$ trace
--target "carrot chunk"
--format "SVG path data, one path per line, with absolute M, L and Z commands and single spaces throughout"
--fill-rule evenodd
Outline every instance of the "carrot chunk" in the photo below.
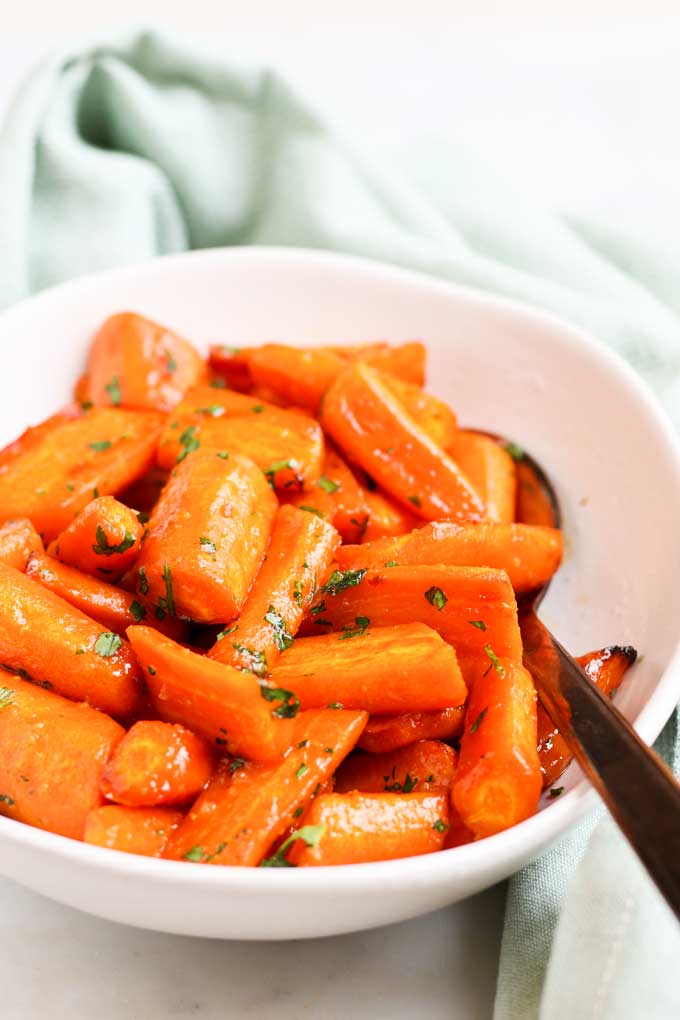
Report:
M 143 621 L 178 641 L 185 636 L 186 626 L 181 620 L 166 615 L 160 620 L 153 605 L 146 599 L 134 595 L 120 588 L 83 573 L 44 554 L 31 555 L 26 568 L 27 575 L 98 623 L 105 629 L 124 637 L 128 627 Z
M 222 344 L 210 346 L 208 363 L 211 370 L 219 380 L 223 380 L 228 388 L 242 392 L 247 392 L 252 386 L 253 382 L 249 366 L 249 355 L 252 349 L 235 347 Z
M 356 350 L 354 357 L 358 357 L 367 362 L 376 370 L 417 386 L 422 387 L 425 382 L 426 349 L 420 341 L 410 341 L 399 345 L 381 344 Z
M 338 702 L 344 707 L 378 713 L 439 709 L 464 703 L 467 692 L 453 649 L 431 628 L 420 623 L 372 628 L 370 618 L 358 616 L 343 632 L 299 639 L 286 651 L 272 671 L 272 681 L 278 686 L 295 691 L 302 708 L 319 708 Z
M 326 781 L 354 746 L 366 720 L 366 714 L 362 712 L 323 710 L 304 713 L 296 720 L 293 744 L 282 761 L 270 765 L 247 763 L 237 759 L 224 763 L 171 839 L 163 856 L 219 865 L 258 866 L 269 847 L 283 834 L 316 795 L 320 785 Z
M 344 761 L 335 776 L 335 792 L 342 793 L 357 791 L 370 793 L 399 792 L 406 794 L 416 791 L 420 793 L 425 792 L 448 790 L 455 774 L 457 755 L 453 748 L 437 740 L 421 740 L 394 751 L 380 754 L 357 754 Z
M 116 717 L 127 717 L 139 707 L 141 673 L 131 649 L 126 641 L 114 633 L 103 631 L 100 625 L 30 577 L 0 562 L 0 663 L 73 700 L 84 701 Z
M 266 551 L 277 502 L 262 473 L 251 460 L 237 455 L 221 458 L 214 450 L 200 449 L 190 454 L 176 468 L 151 515 L 147 536 L 136 564 L 138 594 L 151 597 L 164 612 L 206 623 L 223 623 L 238 615 Z
M 317 829 L 312 846 L 304 840 L 295 841 L 288 855 L 289 862 L 297 866 L 339 865 L 392 859 L 426 854 L 442 849 L 448 825 L 448 799 L 444 794 L 426 793 L 395 794 L 391 793 L 366 794 L 362 793 L 319 795 L 303 819 L 306 829 Z
M 469 688 L 489 668 L 491 655 L 521 661 L 522 648 L 513 589 L 505 572 L 487 568 L 414 565 L 406 567 L 396 566 L 333 572 L 321 591 L 303 630 L 307 634 L 322 631 L 330 624 L 335 630 L 354 626 L 357 617 L 367 617 L 375 627 L 416 622 L 425 624 L 437 631 L 455 650 L 465 683 Z
M 84 704 L 75 704 L 53 693 L 10 674 L 0 673 L 0 813 L 33 826 L 76 839 L 82 839 L 88 812 L 101 803 L 99 784 L 107 760 L 124 734 L 123 728 L 106 715 Z
M 105 321 L 93 339 L 89 356 L 83 396 L 92 403 L 167 411 L 175 406 L 189 387 L 203 381 L 207 373 L 206 365 L 193 345 L 170 330 L 135 313 L 128 312 L 114 315 Z
M 404 408 L 410 417 L 430 438 L 433 442 L 443 449 L 447 449 L 455 440 L 458 432 L 456 416 L 449 406 L 438 398 L 424 391 L 421 387 L 381 372 L 380 379 L 382 383 Z M 465 474 L 465 469 L 460 465 Z
M 267 386 L 289 401 L 316 414 L 324 393 L 344 367 L 344 361 L 339 355 L 325 348 L 302 349 L 278 344 L 268 344 L 250 350 L 247 361 L 251 376 L 255 384 Z
M 253 656 L 266 663 L 269 671 L 278 657 L 292 642 L 302 621 L 306 609 L 313 599 L 318 587 L 324 583 L 329 573 L 334 553 L 339 543 L 339 536 L 331 526 L 315 516 L 291 506 L 283 506 L 277 511 L 266 558 L 252 586 L 237 622 L 230 630 L 229 640 L 218 640 L 209 653 L 210 657 L 222 662 L 248 669 L 252 666 Z
M 101 496 L 91 501 L 49 547 L 48 552 L 57 559 L 86 573 L 111 580 L 117 579 L 132 566 L 140 550 L 143 528 L 134 512 L 111 496 Z
M 181 804 L 196 797 L 211 776 L 215 765 L 215 755 L 211 747 L 205 740 L 179 724 L 143 720 L 134 724 L 124 737 L 104 769 L 100 786 L 102 794 L 106 799 L 131 807 Z
M 359 483 L 346 463 L 333 447 L 326 447 L 322 474 L 310 490 L 303 492 L 292 498 L 296 505 L 306 507 L 319 513 L 337 529 L 344 541 L 359 541 L 364 533 L 368 523 L 369 514 L 368 495 Z
M 21 571 L 25 571 L 29 560 L 32 554 L 43 552 L 43 542 L 29 519 L 25 518 L 8 520 L 0 528 L 0 561 Z
M 358 362 L 344 370 L 325 395 L 321 412 L 321 422 L 324 428 L 350 460 L 356 462 L 369 473 L 388 494 L 424 519 L 480 520 L 484 515 L 483 504 L 455 463 L 430 438 L 406 412 L 400 403 L 385 386 L 376 372 L 364 363 Z
M 247 758 L 270 760 L 279 756 L 291 742 L 292 718 L 297 711 L 297 701 L 291 692 L 273 688 L 265 682 L 259 683 L 255 675 L 215 661 L 181 646 L 149 627 L 138 626 L 129 628 L 128 637 L 143 670 L 152 702 L 161 719 L 182 724 L 204 737 L 221 750 Z
M 516 485 L 515 462 L 508 452 L 492 438 L 486 435 L 471 431 L 459 431 L 446 445 L 449 454 L 469 481 L 484 503 L 487 517 L 500 523 L 512 523 L 515 519 Z
M 85 842 L 102 847 L 145 856 L 160 857 L 170 835 L 177 827 L 182 819 L 182 813 L 175 809 L 164 807 L 141 808 L 108 805 L 91 810 L 87 816 L 84 837 Z
M 536 695 L 530 674 L 516 662 L 496 659 L 486 675 L 478 679 L 469 700 L 457 771 L 453 787 L 453 803 L 464 825 L 472 831 L 477 840 L 513 826 L 535 813 L 541 789 L 541 774 L 536 745 L 537 720 Z
M 386 538 L 355 546 L 345 545 L 336 554 L 338 563 L 343 570 L 372 567 L 378 568 L 388 563 L 395 563 L 401 566 L 442 564 L 451 566 L 490 567 L 506 571 L 516 592 L 526 592 L 542 586 L 553 576 L 560 564 L 563 546 L 561 533 L 557 529 L 530 525 L 485 523 L 470 525 L 458 525 L 452 522 L 432 522 L 402 537 Z
M 323 456 L 323 436 L 318 423 L 300 411 L 283 409 L 255 398 L 205 385 L 190 389 L 170 417 L 158 448 L 158 464 L 168 469 L 199 446 L 226 453 L 237 453 L 251 458 L 279 490 L 290 493 L 312 483 L 320 475 Z
M 69 412 L 28 430 L 17 440 L 0 453 L 0 502 L 2 521 L 17 517 L 29 517 L 45 542 L 53 540 L 94 497 L 118 493 L 146 472 L 153 462 L 163 417 L 153 412 L 124 410 L 119 408 L 94 408 L 86 412 Z
M 394 715 L 377 715 L 371 716 L 358 742 L 360 748 L 372 753 L 383 753 L 395 750 L 423 739 L 448 740 L 457 740 L 463 731 L 465 712 L 465 707 L 462 705 L 429 712 L 411 712 Z
M 516 462 L 517 490 L 516 515 L 515 519 L 519 522 L 533 525 L 556 526 L 555 511 L 548 491 L 530 461 L 522 458 Z

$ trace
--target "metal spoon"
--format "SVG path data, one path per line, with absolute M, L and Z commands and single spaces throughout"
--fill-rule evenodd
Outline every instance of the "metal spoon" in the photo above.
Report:
M 608 697 L 604 696 L 576 661 L 538 618 L 537 611 L 548 586 L 526 596 L 519 604 L 519 619 L 524 648 L 524 664 L 532 676 L 542 703 L 586 775 L 597 790 L 614 818 L 676 916 L 680 921 L 680 786 L 664 763 L 640 738 Z M 547 474 L 523 451 L 521 457 L 532 469 L 552 505 L 555 524 L 559 527 L 560 517 L 558 501 Z

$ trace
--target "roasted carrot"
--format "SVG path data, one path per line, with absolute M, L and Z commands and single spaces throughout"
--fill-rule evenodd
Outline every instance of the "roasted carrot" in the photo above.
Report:
M 214 751 L 206 741 L 181 725 L 155 721 L 142 720 L 134 724 L 118 745 L 102 774 L 100 788 L 104 799 L 132 807 L 149 807 L 181 804 L 195 798 L 212 775 L 216 763 Z
M 118 408 L 94 408 L 86 412 L 68 413 L 27 431 L 16 441 L 0 453 L 0 516 L 2 520 L 28 516 L 46 543 L 55 538 L 91 500 L 99 495 L 118 493 L 144 474 L 152 464 L 163 418 L 154 412 L 125 410 Z
M 158 448 L 158 464 L 168 469 L 200 446 L 221 452 L 242 454 L 251 458 L 276 488 L 286 492 L 292 492 L 312 483 L 320 476 L 323 456 L 323 437 L 318 423 L 299 410 L 285 410 L 252 397 L 207 386 L 198 386 L 189 390 L 170 418 Z
M 380 754 L 358 754 L 346 759 L 340 767 L 335 778 L 335 792 L 340 793 L 355 791 L 372 793 L 387 792 L 399 792 L 403 793 L 441 791 L 448 790 L 452 782 L 457 762 L 457 754 L 451 747 L 438 740 L 421 740 L 394 751 Z
M 111 496 L 101 496 L 91 501 L 53 542 L 48 549 L 49 554 L 62 562 L 94 576 L 115 580 L 132 566 L 140 550 L 143 530 L 136 513 Z
M 386 537 L 401 536 L 406 534 L 423 522 L 416 515 L 378 491 L 368 490 L 365 494 L 368 511 L 366 525 L 358 539 L 362 544 Z
M 371 753 L 386 753 L 413 743 L 422 739 L 447 740 L 457 740 L 463 730 L 465 713 L 463 705 L 430 712 L 408 712 L 395 715 L 371 716 L 358 742 L 359 747 Z
M 325 348 L 302 349 L 278 344 L 267 344 L 250 351 L 247 359 L 251 377 L 256 384 L 268 386 L 291 402 L 316 414 L 325 391 L 342 370 L 345 362 L 339 355 Z
M 292 740 L 292 720 L 298 709 L 297 701 L 291 692 L 275 688 L 264 681 L 260 683 L 255 675 L 215 661 L 179 645 L 149 627 L 138 626 L 129 628 L 128 637 L 145 675 L 150 696 L 158 715 L 165 721 L 180 723 L 209 740 L 215 747 L 225 752 L 259 760 L 270 760 L 279 756 Z
M 135 313 L 128 312 L 114 315 L 106 320 L 93 338 L 90 350 L 83 394 L 84 399 L 99 404 L 151 409 L 166 412 L 175 406 L 189 387 L 201 382 L 206 378 L 206 365 L 193 345 L 170 330 Z
M 83 704 L 76 704 L 11 674 L 0 672 L 0 813 L 33 826 L 76 839 L 82 839 L 88 812 L 101 803 L 99 784 L 107 760 L 124 734 L 123 728 L 106 715 Z
M 294 866 L 314 866 L 339 865 L 393 859 L 430 853 L 442 849 L 448 825 L 448 799 L 444 794 L 428 793 L 397 794 L 393 793 L 366 794 L 362 793 L 342 794 L 335 793 L 317 797 L 304 818 L 304 826 L 313 838 L 294 841 L 287 859 Z
M 205 623 L 222 623 L 233 619 L 240 611 L 265 553 L 277 505 L 277 501 L 264 476 L 252 461 L 237 455 L 222 458 L 215 450 L 201 449 L 192 453 L 177 466 L 150 517 L 147 536 L 136 564 L 138 594 L 149 597 L 166 613 Z
M 24 571 L 32 554 L 43 552 L 43 542 L 28 518 L 11 519 L 0 526 L 0 561 L 19 570 Z
M 293 743 L 283 761 L 269 765 L 246 763 L 238 759 L 225 763 L 191 809 L 169 843 L 164 856 L 219 865 L 258 865 L 269 848 L 298 817 L 354 746 L 366 720 L 366 714 L 362 712 L 323 710 L 301 714 L 296 721 Z
M 422 387 L 382 372 L 380 378 L 382 383 L 400 403 L 408 414 L 433 442 L 443 449 L 449 448 L 457 436 L 457 419 L 451 408 L 437 397 L 424 391 Z
M 299 639 L 287 650 L 273 669 L 271 677 L 276 686 L 295 691 L 302 708 L 320 708 L 336 702 L 344 707 L 378 713 L 436 710 L 465 702 L 467 690 L 457 663 L 455 651 L 433 629 L 420 623 L 407 623 L 395 626 L 373 627 L 369 618 L 358 616 L 343 632 Z
M 33 579 L 13 568 L 0 563 L 0 663 L 73 700 L 82 700 L 117 717 L 130 716 L 139 705 L 141 672 L 127 642 L 114 633 L 102 630 L 101 626 Z
M 357 618 L 368 618 L 373 626 L 420 622 L 433 628 L 455 649 L 465 683 L 470 688 L 489 666 L 493 656 L 521 661 L 522 649 L 514 593 L 506 572 L 489 568 L 434 566 L 391 566 L 334 572 L 321 590 L 304 626 L 304 633 L 324 632 L 329 624 L 336 630 L 355 627 Z
M 159 620 L 155 607 L 148 600 L 108 583 L 89 576 L 44 554 L 35 554 L 28 560 L 26 574 L 98 623 L 105 629 L 124 637 L 128 627 L 143 621 L 178 641 L 185 636 L 186 626 L 181 620 L 163 614 L 163 619 Z
M 423 386 L 425 381 L 425 373 L 426 353 L 424 345 L 419 341 L 411 341 L 398 345 L 373 345 L 373 349 L 367 348 L 357 351 L 354 357 L 359 357 L 369 363 L 377 370 L 418 386 Z
M 91 810 L 87 816 L 85 826 L 84 841 L 97 846 L 150 857 L 160 857 L 170 835 L 177 827 L 182 819 L 182 812 L 168 807 L 139 808 L 108 805 Z
M 541 774 L 536 745 L 536 695 L 531 678 L 526 670 L 515 661 L 495 659 L 485 676 L 478 679 L 470 695 L 458 766 L 453 787 L 453 802 L 463 824 L 471 830 L 477 839 L 497 833 L 518 823 L 535 813 L 541 789 Z
M 319 513 L 335 527 L 344 541 L 359 541 L 364 533 L 368 523 L 369 511 L 367 495 L 346 463 L 333 447 L 327 446 L 325 452 L 323 472 L 311 489 L 293 496 L 293 503 Z
M 317 517 L 291 506 L 281 506 L 277 512 L 266 557 L 252 586 L 242 610 L 227 639 L 218 640 L 209 653 L 210 658 L 249 670 L 254 656 L 267 664 L 267 671 L 271 670 L 281 652 L 291 645 L 303 618 L 306 609 L 314 598 L 317 588 L 327 580 L 334 553 L 340 543 L 336 530 Z
M 220 344 L 211 346 L 209 353 L 209 366 L 216 377 L 230 388 L 237 391 L 246 392 L 252 387 L 253 381 L 250 373 L 249 360 L 250 348 L 242 348 Z
M 531 462 L 521 456 L 516 463 L 517 489 L 517 496 L 515 516 L 518 522 L 535 525 L 550 526 L 556 526 L 555 511 L 548 492 Z
M 579 657 L 576 659 L 598 688 L 607 696 L 613 696 L 628 668 L 634 663 L 637 656 L 636 650 L 630 647 L 611 646 Z M 537 745 L 544 787 L 552 786 L 572 761 L 572 754 L 567 744 L 540 701 L 537 710 Z
M 489 519 L 501 523 L 511 523 L 515 520 L 516 484 L 515 462 L 508 452 L 491 437 L 472 431 L 458 431 L 446 445 L 450 455 L 480 497 L 485 507 L 486 515 Z
M 484 514 L 483 504 L 455 463 L 430 438 L 405 411 L 374 370 L 362 362 L 356 362 L 342 372 L 325 395 L 321 412 L 321 422 L 324 429 L 348 457 L 366 470 L 388 494 L 426 520 L 453 518 L 460 521 L 481 519 Z
M 341 547 L 336 554 L 339 565 L 343 570 L 371 567 L 378 568 L 388 563 L 396 563 L 402 566 L 430 564 L 442 564 L 454 566 L 487 566 L 506 571 L 516 592 L 526 592 L 540 587 L 548 581 L 559 567 L 562 554 L 562 536 L 558 529 L 528 525 L 484 523 L 473 525 L 458 525 L 452 522 L 432 522 L 402 537 L 387 538 L 360 545 Z

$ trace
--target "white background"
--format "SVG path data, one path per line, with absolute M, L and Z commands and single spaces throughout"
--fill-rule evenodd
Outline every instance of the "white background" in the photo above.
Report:
M 680 200 L 680 146 L 678 126 L 680 23 L 650 17 L 675 13 L 677 0 L 594 0 L 493 2 L 489 0 L 283 0 L 146 0 L 119 0 L 103 19 L 102 6 L 89 0 L 0 0 L 0 113 L 23 74 L 48 48 L 74 32 L 151 16 L 177 28 L 202 32 L 227 60 L 258 57 L 277 64 L 303 94 L 332 115 L 361 142 L 384 152 L 429 138 L 454 141 L 494 165 L 537 202 L 583 213 L 594 208 L 658 234 L 678 230 L 667 215 L 668 199 Z M 428 918 L 376 932 L 312 943 L 260 944 L 219 943 L 151 935 L 88 918 L 0 881 L 0 1014 L 4 1020 L 163 1020 L 167 1018 L 313 1020 L 488 1019 L 491 1010 L 503 898 L 500 889 Z

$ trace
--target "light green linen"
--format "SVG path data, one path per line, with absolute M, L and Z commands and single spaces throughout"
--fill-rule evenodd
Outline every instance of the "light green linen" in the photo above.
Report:
M 186 248 L 239 244 L 282 244 L 318 247 L 378 258 L 540 305 L 591 330 L 630 361 L 654 388 L 680 427 L 680 266 L 663 248 L 631 234 L 619 223 L 569 221 L 534 207 L 530 199 L 453 147 L 428 147 L 406 153 L 401 163 L 376 161 L 339 134 L 268 70 L 238 67 L 229 56 L 222 61 L 165 32 L 134 30 L 82 40 L 47 60 L 25 84 L 10 111 L 0 142 L 0 304 L 8 304 L 44 287 L 83 273 Z M 510 883 L 495 1020 L 551 1020 L 668 1018 L 680 1016 L 680 982 L 669 980 L 671 958 L 680 959 L 678 929 L 610 821 L 591 820 Z M 680 745 L 674 721 L 663 734 L 666 754 L 680 768 Z

